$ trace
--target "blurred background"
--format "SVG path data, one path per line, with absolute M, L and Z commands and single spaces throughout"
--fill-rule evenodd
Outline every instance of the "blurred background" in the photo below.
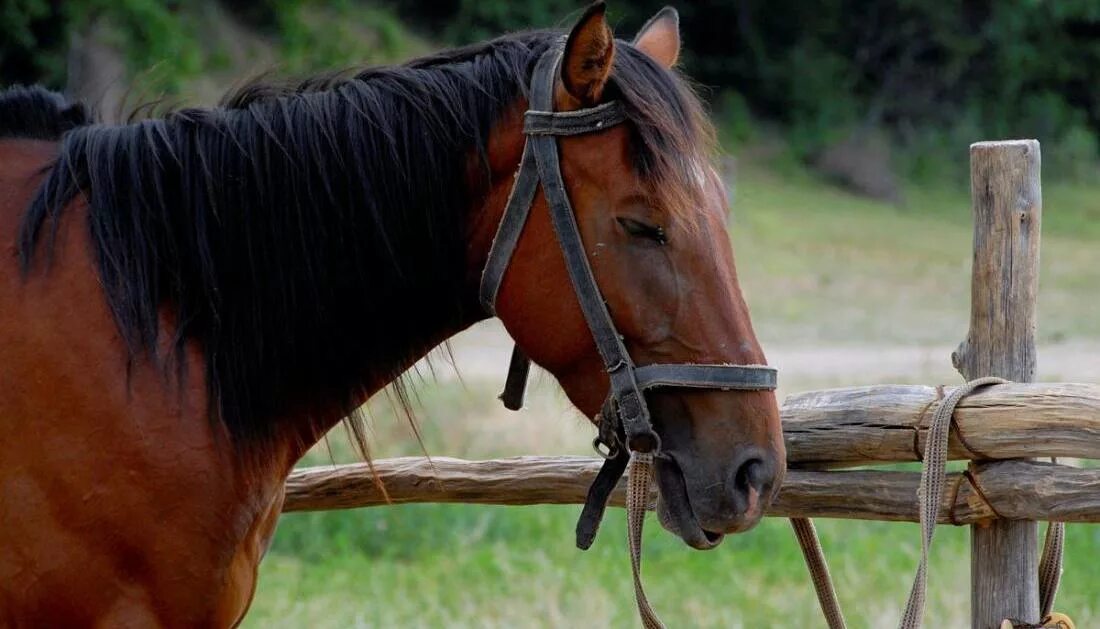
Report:
M 722 140 L 721 171 L 733 193 L 731 235 L 753 320 L 771 363 L 782 370 L 780 395 L 814 388 L 890 382 L 958 383 L 948 356 L 968 328 L 971 239 L 967 146 L 973 141 L 1029 137 L 1043 142 L 1044 203 L 1039 362 L 1041 379 L 1096 382 L 1100 374 L 1100 3 L 1093 0 L 818 0 L 708 0 L 679 4 L 685 50 L 682 65 L 708 103 Z M 576 0 L 360 0 L 192 0 L 5 0 L 0 7 L 0 85 L 43 83 L 96 106 L 105 120 L 119 120 L 143 103 L 212 105 L 224 90 L 261 72 L 295 76 L 353 65 L 387 63 L 520 29 L 571 25 L 584 5 Z M 515 627 L 636 626 L 622 513 L 612 513 L 595 548 L 584 554 L 572 548 L 575 507 L 500 508 L 454 505 L 419 505 L 286 516 L 264 565 L 248 627 L 438 626 Z M 525 454 L 587 453 L 592 430 L 569 406 L 550 377 L 537 373 L 527 410 L 512 415 L 495 403 L 511 347 L 499 327 L 491 321 L 456 338 L 451 348 L 418 367 L 416 417 L 427 454 L 473 458 Z M 654 607 L 680 627 L 820 627 L 813 591 L 786 521 L 772 520 L 708 553 L 693 552 L 654 525 L 647 531 L 646 571 Z M 826 521 L 819 524 L 851 627 L 895 626 L 915 568 L 919 543 L 915 525 Z M 943 627 L 968 625 L 969 557 L 966 529 L 940 528 L 934 553 L 928 618 Z M 1070 526 L 1061 604 L 1081 627 L 1100 625 L 1100 527 Z M 424 454 L 406 418 L 382 395 L 370 404 L 374 456 Z M 665 2 L 611 0 L 610 19 L 625 40 Z M 308 456 L 308 465 L 355 460 L 339 431 Z

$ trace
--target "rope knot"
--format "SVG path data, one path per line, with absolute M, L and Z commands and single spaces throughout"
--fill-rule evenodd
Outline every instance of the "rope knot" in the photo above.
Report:
M 1041 622 L 1037 624 L 1006 619 L 1001 624 L 1000 629 L 1076 629 L 1075 624 L 1069 616 L 1065 614 L 1057 612 L 1053 612 L 1044 617 Z

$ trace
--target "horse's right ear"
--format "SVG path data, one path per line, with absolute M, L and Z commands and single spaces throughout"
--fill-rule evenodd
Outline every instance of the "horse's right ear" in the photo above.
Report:
M 589 107 L 599 103 L 611 71 L 614 55 L 614 38 L 611 30 L 606 21 L 606 7 L 603 1 L 591 4 L 574 27 L 567 40 L 564 51 L 561 69 L 561 76 L 564 88 L 583 107 Z
M 648 55 L 667 69 L 671 69 L 676 63 L 679 56 L 681 44 L 679 29 L 679 17 L 677 12 L 674 8 L 666 6 L 647 21 L 639 31 L 633 42 L 634 46 Z

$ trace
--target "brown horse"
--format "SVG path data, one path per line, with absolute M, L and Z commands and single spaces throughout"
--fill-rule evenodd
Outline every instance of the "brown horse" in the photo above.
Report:
M 318 439 L 437 344 L 487 316 L 478 301 L 478 285 L 524 149 L 523 120 L 534 63 L 562 34 L 536 31 L 389 67 L 315 79 L 293 88 L 252 85 L 213 109 L 190 109 L 123 126 L 93 125 L 82 109 L 40 89 L 12 89 L 0 100 L 0 394 L 0 626 L 230 626 L 240 621 L 254 594 L 257 566 L 273 534 L 290 468 Z M 590 108 L 613 98 L 621 102 L 626 122 L 606 130 L 557 139 L 562 174 L 591 269 L 630 355 L 640 365 L 660 363 L 764 364 L 734 272 L 723 189 L 708 162 L 710 132 L 697 101 L 673 70 L 681 45 L 674 11 L 661 11 L 631 43 L 613 40 L 601 3 L 587 10 L 567 39 L 553 98 L 557 112 Z M 773 392 L 661 389 L 648 393 L 654 427 L 662 442 L 662 522 L 697 547 L 754 525 L 781 482 L 785 456 Z M 538 192 L 497 296 L 496 313 L 528 357 L 552 373 L 580 411 L 594 418 L 608 394 L 609 377 L 572 289 L 544 193 Z

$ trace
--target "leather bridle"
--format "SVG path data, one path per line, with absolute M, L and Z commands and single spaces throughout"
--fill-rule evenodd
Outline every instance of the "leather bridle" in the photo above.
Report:
M 659 387 L 680 387 L 725 390 L 775 390 L 777 377 L 775 369 L 760 365 L 693 364 L 654 364 L 636 368 L 613 321 L 592 272 L 560 170 L 557 137 L 604 131 L 627 120 L 623 105 L 615 100 L 595 107 L 565 112 L 553 112 L 553 96 L 562 54 L 561 45 L 555 45 L 539 58 L 532 76 L 529 95 L 530 108 L 524 115 L 524 132 L 527 138 L 514 184 L 488 256 L 480 287 L 480 302 L 494 316 L 497 293 L 521 235 L 540 182 L 550 210 L 552 222 L 574 290 L 610 380 L 610 392 L 601 410 L 595 447 L 607 459 L 590 488 L 577 528 L 577 546 L 583 549 L 590 547 L 613 489 L 626 470 L 631 451 L 658 454 L 662 443 L 651 422 L 644 391 Z M 513 352 L 507 383 L 501 399 L 512 411 L 521 408 L 530 362 L 518 345 Z

